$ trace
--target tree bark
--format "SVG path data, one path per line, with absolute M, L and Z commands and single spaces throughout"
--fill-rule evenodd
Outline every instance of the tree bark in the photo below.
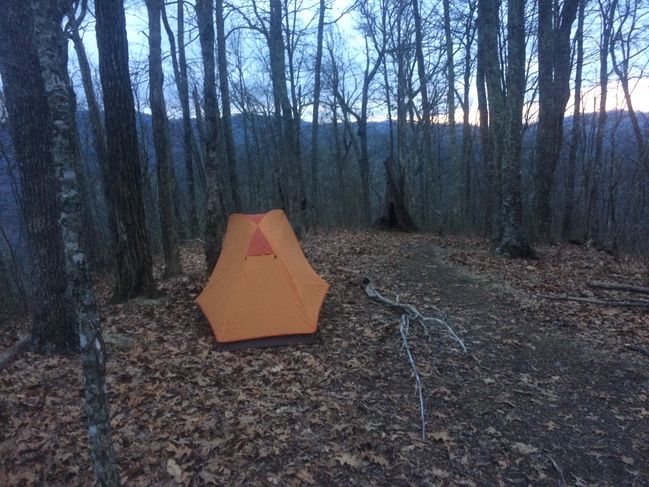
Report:
M 521 169 L 522 149 L 522 116 L 526 82 L 525 73 L 525 0 L 509 0 L 508 5 L 507 41 L 508 48 L 507 59 L 507 81 L 506 110 L 503 114 L 506 128 L 502 154 L 503 193 L 502 210 L 503 231 L 498 250 L 504 255 L 516 258 L 534 258 L 535 254 L 522 233 Z
M 576 42 L 575 78 L 574 95 L 574 103 L 570 145 L 567 163 L 567 176 L 563 222 L 562 235 L 564 239 L 569 239 L 573 237 L 574 209 L 575 176 L 577 156 L 581 137 L 581 92 L 584 52 L 583 38 L 585 14 L 585 7 L 588 0 L 580 0 L 579 4 L 577 29 L 575 34 Z
M 607 112 L 606 108 L 609 76 L 608 63 L 609 48 L 613 29 L 613 16 L 619 0 L 608 0 L 600 5 L 600 12 L 602 24 L 601 40 L 599 52 L 600 70 L 600 78 L 599 82 L 600 94 L 595 139 L 595 154 L 592 161 L 590 183 L 588 190 L 587 215 L 587 223 L 588 227 L 585 240 L 597 240 L 601 237 L 599 224 L 600 216 L 597 211 L 599 196 L 599 186 L 602 182 L 604 150 L 604 139 L 607 121 Z
M 490 53 L 498 52 L 497 38 L 500 25 L 498 9 L 496 4 L 487 0 L 478 0 L 479 19 L 478 24 L 479 47 L 485 71 L 485 80 L 488 94 L 490 122 L 493 129 L 490 135 L 494 144 L 494 161 L 496 167 L 500 167 L 502 172 L 501 232 L 499 243 L 498 252 L 513 258 L 525 258 L 534 257 L 534 253 L 522 232 L 521 169 L 522 145 L 522 113 L 525 91 L 525 0 L 509 0 L 507 7 L 507 77 L 503 77 L 503 70 L 497 57 Z
M 426 179 L 433 175 L 434 159 L 432 144 L 431 123 L 431 106 L 428 91 L 428 78 L 426 72 L 426 66 L 423 51 L 423 38 L 421 14 L 418 0 L 412 0 L 412 5 L 415 33 L 415 54 L 421 101 L 421 115 L 423 163 L 426 169 L 423 173 Z M 425 180 L 424 188 L 428 187 L 429 191 L 433 188 L 435 195 L 428 201 L 440 203 L 439 202 L 435 184 L 430 184 Z M 431 213 L 435 215 L 440 215 L 440 208 L 438 207 Z M 438 218 L 436 223 L 438 227 L 442 225 Z
M 178 237 L 175 218 L 172 194 L 173 176 L 173 169 L 171 163 L 171 148 L 167 113 L 163 90 L 164 78 L 162 63 L 161 36 L 161 19 L 163 4 L 163 0 L 146 0 L 149 26 L 149 82 L 150 104 L 152 119 L 153 140 L 156 154 L 156 167 L 158 183 L 158 193 L 160 220 L 164 258 L 164 274 L 167 278 L 181 272 Z
M 199 232 L 194 167 L 201 162 L 193 160 L 197 150 L 192 127 L 189 96 L 184 30 L 184 0 L 177 0 L 177 22 L 178 44 L 176 49 L 176 40 L 172 29 L 167 20 L 165 8 L 163 3 L 163 21 L 169 41 L 175 80 L 178 91 L 182 114 L 183 126 L 183 153 L 187 187 L 190 230 L 190 237 L 195 238 Z
M 239 191 L 240 187 L 237 171 L 237 164 L 236 149 L 233 132 L 232 123 L 230 92 L 228 74 L 228 67 L 226 43 L 226 37 L 223 8 L 223 0 L 216 0 L 215 7 L 216 31 L 217 55 L 222 111 L 222 125 L 227 161 L 228 173 L 230 180 L 230 187 L 232 194 L 232 200 L 234 207 L 234 211 L 241 211 L 241 200 Z
M 325 0 L 320 0 L 317 33 L 315 62 L 314 73 L 314 85 L 313 106 L 311 140 L 311 192 L 313 200 L 313 221 L 316 225 L 319 220 L 320 191 L 319 191 L 318 144 L 320 99 L 321 93 L 321 71 L 323 52 L 324 21 L 326 6 Z
M 223 236 L 225 232 L 227 212 L 232 203 L 226 203 L 225 198 L 231 196 L 223 186 L 226 176 L 220 173 L 224 166 L 219 159 L 219 139 L 214 50 L 215 45 L 213 8 L 211 0 L 196 0 L 196 10 L 204 71 L 203 91 L 204 115 L 204 146 L 207 198 L 207 214 L 205 232 L 205 245 L 207 272 L 211 272 L 217 261 L 220 254 Z
M 285 55 L 285 48 L 282 30 L 282 0 L 270 0 L 270 21 L 267 39 L 269 50 L 272 87 L 275 108 L 274 121 L 276 133 L 281 139 L 276 156 L 276 183 L 281 201 L 298 235 L 304 233 L 308 227 L 308 204 L 305 197 L 302 167 L 299 155 L 299 134 L 297 128 L 298 121 L 293 119 L 293 113 L 287 90 Z
M 108 180 L 110 203 L 113 207 L 116 219 L 117 239 L 114 243 L 116 279 L 113 295 L 113 301 L 120 301 L 153 291 L 155 287 L 152 274 L 152 261 L 147 233 L 142 193 L 142 185 L 133 96 L 129 74 L 127 37 L 123 2 L 119 0 L 95 0 L 97 42 L 99 58 L 99 68 L 104 101 L 105 124 L 107 140 L 107 161 L 110 174 Z
M 498 141 L 503 141 L 505 137 L 505 129 L 502 115 L 505 111 L 505 92 L 502 83 L 503 77 L 498 58 L 492 54 L 499 51 L 498 41 L 499 17 L 495 2 L 483 0 L 478 0 L 478 45 L 477 68 L 477 89 L 480 117 L 480 131 L 482 154 L 485 163 L 489 188 L 486 203 L 486 226 L 492 240 L 498 242 L 502 234 L 501 210 L 502 206 L 502 193 L 501 170 L 502 144 Z
M 47 353 L 69 353 L 78 350 L 78 336 L 75 324 L 74 312 L 67 289 L 64 248 L 59 221 L 61 209 L 57 196 L 56 177 L 48 144 L 35 142 L 49 139 L 51 135 L 48 117 L 49 109 L 36 46 L 34 40 L 35 32 L 30 2 L 14 0 L 0 0 L 0 67 L 10 132 L 22 182 L 22 210 L 26 228 L 27 242 L 33 277 L 33 286 L 30 304 L 32 315 L 32 334 L 36 351 Z
M 80 25 L 87 12 L 87 0 L 81 0 L 80 5 L 80 14 L 77 18 L 73 5 L 69 3 L 69 9 L 67 13 L 68 21 L 65 29 L 72 41 L 77 58 L 88 111 L 92 144 L 101 174 L 101 183 L 108 223 L 108 230 L 110 239 L 109 246 L 109 253 L 114 255 L 113 243 L 117 238 L 114 209 L 110 203 L 108 184 L 109 175 L 107 163 L 107 152 L 105 134 L 100 108 L 94 89 L 90 65 L 79 30 Z M 83 189 L 84 183 L 79 179 L 79 186 Z
M 45 91 L 49 106 L 51 130 L 51 153 L 44 154 L 54 169 L 58 184 L 57 188 L 60 211 L 59 219 L 65 248 L 70 294 L 76 312 L 85 381 L 86 412 L 91 452 L 97 483 L 102 486 L 119 486 L 119 475 L 112 443 L 109 409 L 105 395 L 105 354 L 94 291 L 86 263 L 86 254 L 78 243 L 81 230 L 79 195 L 75 170 L 75 161 L 77 157 L 75 125 L 72 121 L 71 96 L 67 67 L 67 41 L 60 26 L 67 7 L 67 0 L 33 0 L 36 38 Z
M 562 5 L 559 16 L 556 13 L 559 9 L 557 0 L 539 0 L 538 36 L 539 40 L 538 52 L 539 72 L 538 90 L 539 96 L 539 116 L 537 128 L 536 151 L 536 228 L 537 238 L 546 241 L 552 241 L 551 232 L 552 215 L 551 206 L 551 190 L 557 163 L 559 159 L 562 146 L 564 114 L 570 95 L 571 58 L 570 53 L 570 35 L 580 0 L 565 0 Z
M 443 15 L 446 55 L 447 93 L 446 97 L 447 102 L 449 153 L 449 162 L 454 175 L 454 182 L 455 190 L 452 195 L 453 200 L 454 226 L 457 229 L 459 225 L 457 221 L 463 218 L 462 202 L 463 204 L 462 196 L 464 192 L 464 179 L 462 170 L 462 166 L 457 155 L 457 141 L 455 121 L 455 77 L 454 54 L 454 45 L 452 36 L 450 16 L 450 4 L 449 0 L 443 0 Z

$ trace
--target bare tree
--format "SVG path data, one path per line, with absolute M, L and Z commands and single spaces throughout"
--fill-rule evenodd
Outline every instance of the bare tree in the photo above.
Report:
M 239 193 L 239 179 L 237 174 L 236 151 L 232 126 L 231 106 L 230 93 L 228 74 L 228 66 L 226 44 L 226 37 L 223 8 L 223 0 L 216 0 L 215 5 L 216 33 L 217 57 L 222 110 L 222 123 L 227 161 L 227 164 L 233 203 L 235 211 L 241 211 L 241 199 Z
M 34 277 L 30 306 L 32 315 L 32 337 L 34 346 L 37 351 L 48 353 L 68 353 L 78 349 L 78 338 L 72 305 L 66 294 L 67 287 L 63 241 L 58 220 L 62 211 L 57 196 L 56 177 L 47 143 L 34 143 L 49 135 L 48 114 L 48 102 L 44 89 L 34 38 L 35 34 L 30 2 L 11 0 L 1 0 L 0 5 L 0 48 L 0 74 L 2 81 L 11 137 L 21 179 L 22 207 L 32 272 Z
M 613 20 L 618 0 L 598 0 L 601 20 L 601 33 L 599 51 L 599 84 L 600 94 L 595 139 L 595 150 L 590 177 L 590 187 L 588 191 L 587 214 L 586 218 L 588 227 L 586 236 L 586 240 L 598 240 L 600 236 L 600 216 L 597 211 L 599 195 L 598 187 L 602 183 L 604 150 L 604 139 L 607 121 L 607 100 L 609 75 L 608 60 L 610 45 L 614 27 Z
M 153 136 L 156 155 L 156 165 L 158 184 L 158 195 L 162 241 L 165 265 L 164 272 L 166 277 L 178 274 L 181 270 L 178 237 L 175 219 L 172 194 L 173 174 L 169 129 L 166 106 L 163 89 L 164 79 L 162 64 L 161 33 L 161 17 L 163 6 L 163 0 L 146 0 L 149 24 L 149 96 L 152 115 Z
M 228 176 L 222 173 L 225 166 L 219 156 L 219 121 L 216 88 L 214 49 L 215 44 L 213 4 L 211 0 L 196 0 L 196 10 L 204 71 L 203 86 L 203 100 L 205 113 L 203 142 L 205 157 L 207 200 L 207 214 L 205 232 L 205 249 L 208 274 L 212 270 L 217 261 L 221 248 L 222 239 L 224 234 L 228 209 L 232 207 L 232 201 L 225 198 L 230 198 L 232 194 L 225 186 Z
M 575 33 L 576 47 L 574 97 L 574 102 L 570 144 L 567 165 L 567 177 L 564 210 L 563 220 L 562 235 L 564 239 L 568 239 L 572 237 L 574 217 L 575 168 L 577 159 L 578 148 L 580 144 L 582 119 L 581 114 L 581 94 L 582 78 L 584 59 L 584 42 L 583 38 L 584 32 L 585 10 L 588 0 L 580 0 L 578 11 L 577 28 Z
M 558 0 L 538 0 L 538 71 L 539 115 L 537 128 L 536 151 L 536 209 L 537 237 L 546 240 L 551 239 L 551 221 L 550 192 L 562 145 L 564 113 L 570 96 L 570 75 L 571 71 L 570 40 L 572 25 L 576 17 L 579 0 L 565 0 L 560 7 Z
M 113 300 L 124 300 L 151 291 L 154 287 L 152 272 L 152 261 L 146 229 L 134 104 L 129 73 L 127 36 L 123 2 L 119 0 L 95 0 L 97 42 L 99 57 L 99 66 L 104 102 L 105 125 L 107 140 L 107 161 L 110 173 L 108 180 L 110 204 L 114 209 L 116 222 L 117 239 L 114 243 L 116 280 L 113 295 Z
M 500 241 L 498 250 L 501 254 L 513 257 L 533 257 L 534 253 L 522 232 L 521 172 L 522 142 L 522 122 L 526 80 L 525 73 L 525 0 L 509 0 L 507 6 L 507 32 L 506 77 L 497 57 L 487 54 L 497 40 L 500 23 L 497 5 L 486 0 L 478 0 L 478 24 L 479 42 L 483 42 L 485 77 L 489 99 L 489 113 L 494 129 L 491 134 L 495 148 L 494 153 L 495 163 L 501 167 L 502 175 L 502 224 Z
M 320 0 L 319 7 L 316 46 L 314 73 L 314 84 L 311 141 L 311 190 L 313 201 L 313 211 L 314 223 L 317 223 L 319 219 L 319 206 L 320 202 L 319 191 L 318 147 L 319 119 L 321 88 L 321 71 L 323 52 L 324 21 L 326 8 L 325 0 Z
M 98 484 L 102 486 L 117 486 L 120 482 L 112 441 L 109 409 L 105 394 L 105 352 L 92 282 L 87 268 L 85 251 L 80 246 L 79 236 L 82 231 L 80 202 L 75 169 L 78 152 L 76 148 L 77 139 L 69 77 L 67 70 L 67 39 L 61 28 L 63 17 L 68 10 L 69 0 L 31 0 L 35 22 L 35 36 L 42 78 L 37 81 L 34 71 L 28 73 L 33 76 L 31 96 L 35 99 L 45 97 L 48 101 L 51 143 L 40 144 L 44 149 L 42 155 L 55 172 L 57 180 L 57 194 L 60 211 L 59 221 L 64 244 L 71 300 L 75 308 L 75 321 L 78 327 L 85 383 L 86 412 L 92 460 Z M 23 110 L 29 111 L 33 107 L 21 106 Z M 23 22 L 20 28 L 28 30 Z
M 183 133 L 184 161 L 188 196 L 188 216 L 190 224 L 190 234 L 193 238 L 198 235 L 199 228 L 198 224 L 197 203 L 194 168 L 200 161 L 194 159 L 197 152 L 192 126 L 189 97 L 188 78 L 188 73 L 185 44 L 184 0 L 177 0 L 177 34 L 178 44 L 176 49 L 176 39 L 167 18 L 164 3 L 162 9 L 162 18 L 170 45 L 170 51 L 175 79 L 180 101 L 183 121 Z
M 267 40 L 269 51 L 271 76 L 274 105 L 274 119 L 275 129 L 281 140 L 276 155 L 276 182 L 280 199 L 299 235 L 306 230 L 308 222 L 308 206 L 305 195 L 302 166 L 299 154 L 299 133 L 298 126 L 299 120 L 294 119 L 293 112 L 287 89 L 285 54 L 285 47 L 282 29 L 282 23 L 283 13 L 281 0 L 270 0 L 270 13 Z

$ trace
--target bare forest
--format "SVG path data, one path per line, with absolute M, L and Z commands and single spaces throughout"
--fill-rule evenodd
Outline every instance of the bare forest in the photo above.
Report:
M 5 485 L 389 485 L 646 485 L 649 480 L 649 146 L 649 4 L 640 0 L 141 0 L 0 0 L 0 484 Z M 232 215 L 246 214 L 257 223 L 272 209 L 283 209 L 312 270 L 331 286 L 320 311 L 315 344 L 223 351 L 206 309 L 194 303 L 231 249 Z M 279 253 L 264 237 L 250 258 Z

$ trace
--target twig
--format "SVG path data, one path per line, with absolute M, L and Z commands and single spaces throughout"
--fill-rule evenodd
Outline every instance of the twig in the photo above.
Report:
M 612 300 L 605 300 L 594 298 L 572 296 L 554 295 L 547 295 L 541 294 L 537 296 L 546 299 L 568 301 L 572 301 L 611 307 L 649 307 L 649 301 L 641 300 L 626 301 Z
M 432 317 L 427 317 L 423 315 L 413 306 L 409 304 L 399 303 L 399 296 L 393 301 L 384 297 L 378 292 L 369 278 L 365 277 L 363 280 L 363 285 L 366 295 L 373 301 L 393 307 L 403 313 L 400 318 L 400 333 L 402 340 L 403 346 L 406 352 L 411 370 L 416 382 L 416 389 L 419 399 L 422 434 L 422 438 L 426 439 L 426 429 L 425 406 L 424 402 L 422 382 L 409 346 L 408 333 L 411 320 L 415 320 L 420 323 L 425 332 L 428 333 L 428 323 L 434 323 L 444 326 L 452 337 L 460 346 L 466 354 L 466 347 L 463 342 L 455 333 L 451 327 L 443 319 Z M 441 313 L 436 307 L 435 312 Z
M 26 335 L 18 340 L 16 344 L 6 352 L 0 356 L 0 370 L 2 370 L 12 362 L 23 350 L 27 348 L 31 341 L 32 335 Z
M 608 290 L 615 290 L 632 292 L 644 294 L 649 294 L 649 288 L 647 287 L 638 286 L 621 283 L 610 282 L 596 281 L 590 281 L 587 283 L 589 287 Z
M 564 473 L 562 469 L 553 458 L 552 456 L 548 455 L 549 458 L 554 468 L 560 476 L 560 480 L 559 484 L 561 487 L 565 487 L 567 484 L 565 478 Z
M 425 412 L 425 408 L 423 396 L 423 389 L 419 373 L 410 350 L 407 336 L 410 322 L 408 315 L 402 315 L 400 321 L 400 332 L 405 350 L 411 367 L 413 376 L 415 377 L 416 385 L 416 390 L 419 397 L 422 434 L 422 439 L 426 439 L 425 431 L 426 425 Z

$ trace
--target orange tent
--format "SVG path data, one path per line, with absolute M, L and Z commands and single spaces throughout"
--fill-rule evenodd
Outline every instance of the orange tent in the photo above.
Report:
M 243 348 L 249 346 L 265 346 L 312 341 L 317 328 L 319 312 L 329 286 L 310 266 L 284 212 L 279 209 L 262 214 L 233 214 L 229 218 L 220 256 L 206 287 L 196 300 L 209 322 L 216 339 L 224 349 Z

